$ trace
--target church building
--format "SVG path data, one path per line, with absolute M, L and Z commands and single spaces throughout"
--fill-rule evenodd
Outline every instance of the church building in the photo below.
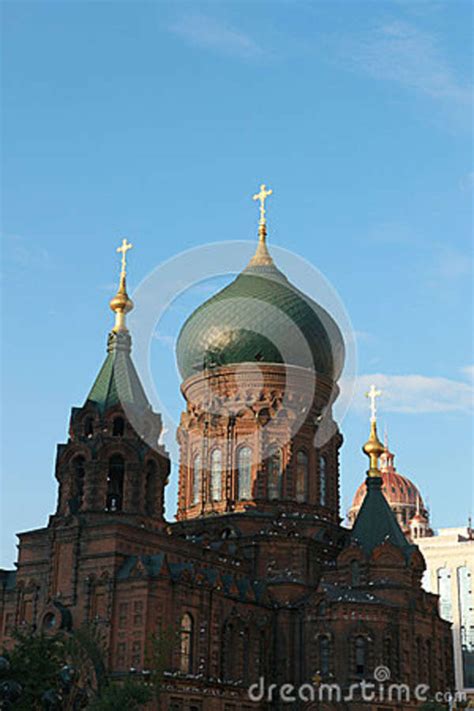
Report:
M 179 489 L 176 521 L 165 519 L 164 490 L 170 475 L 170 458 L 161 442 L 162 420 L 150 405 L 132 359 L 132 341 L 126 318 L 133 305 L 126 286 L 126 253 L 130 245 L 124 240 L 119 288 L 110 303 L 116 322 L 108 336 L 106 358 L 82 406 L 71 409 L 68 441 L 58 446 L 55 473 L 58 485 L 57 507 L 44 528 L 20 533 L 17 569 L 0 571 L 0 642 L 8 647 L 18 626 L 53 634 L 58 630 L 73 630 L 85 623 L 97 625 L 106 641 L 109 667 L 119 682 L 130 673 L 146 675 L 150 637 L 172 630 L 160 707 L 172 711 L 233 711 L 288 707 L 277 693 L 286 684 L 306 691 L 292 703 L 295 709 L 417 709 L 416 699 L 368 701 L 356 690 L 350 701 L 312 700 L 307 686 L 337 685 L 343 694 L 385 669 L 385 681 L 429 688 L 429 698 L 454 687 L 451 626 L 439 617 L 437 596 L 421 589 L 425 563 L 418 547 L 403 532 L 385 497 L 388 470 L 394 464 L 378 438 L 375 405 L 364 450 L 370 461 L 352 530 L 341 526 L 339 451 L 344 440 L 331 413 L 344 363 L 344 341 L 338 326 L 325 310 L 294 286 L 276 266 L 268 249 L 265 201 L 271 192 L 261 187 L 258 245 L 250 263 L 230 284 L 195 310 L 183 325 L 177 343 L 177 360 L 182 378 L 183 410 L 177 433 L 179 448 Z M 417 514 L 427 516 L 423 504 L 411 492 L 407 526 Z M 255 699 L 256 689 L 265 688 L 262 698 Z

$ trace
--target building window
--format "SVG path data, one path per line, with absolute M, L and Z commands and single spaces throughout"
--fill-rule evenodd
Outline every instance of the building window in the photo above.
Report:
M 135 626 L 141 626 L 143 623 L 143 610 L 144 608 L 143 601 L 135 601 L 134 604 L 134 613 L 133 622 Z
M 233 623 L 226 623 L 223 628 L 222 632 L 221 659 L 222 677 L 224 681 L 230 681 L 234 679 L 235 673 L 236 649 L 235 629 Z
M 156 464 L 152 459 L 146 462 L 146 477 L 145 500 L 145 505 L 146 515 L 153 516 L 156 512 L 157 486 L 157 468 Z
M 296 460 L 296 502 L 305 502 L 307 499 L 308 473 L 308 455 L 304 450 L 300 449 L 297 453 Z
M 321 455 L 319 458 L 319 502 L 321 506 L 325 506 L 327 498 L 327 462 L 326 457 Z
M 239 449 L 237 458 L 238 480 L 238 498 L 241 499 L 251 499 L 251 476 L 252 452 L 249 447 L 244 446 Z
M 135 669 L 141 665 L 141 641 L 134 641 L 132 644 L 132 649 L 131 666 Z
M 116 454 L 111 457 L 109 461 L 108 477 L 107 500 L 106 506 L 108 511 L 118 511 L 122 510 L 123 502 L 124 468 L 124 461 L 121 455 Z
M 272 500 L 277 499 L 281 499 L 282 495 L 282 457 L 280 449 L 274 448 L 269 457 L 267 462 L 268 470 L 268 498 Z
M 246 628 L 240 632 L 241 639 L 242 661 L 242 675 L 244 684 L 248 685 L 249 681 L 250 665 L 250 661 L 249 657 L 250 651 L 250 633 L 248 628 Z
M 437 572 L 438 584 L 438 593 L 440 597 L 440 614 L 442 618 L 452 623 L 452 610 L 451 587 L 451 573 L 450 568 L 439 568 Z
M 74 458 L 72 463 L 73 467 L 73 475 L 74 479 L 73 484 L 73 489 L 74 493 L 70 503 L 71 512 L 74 513 L 80 509 L 83 503 L 85 470 L 85 460 L 83 456 L 78 456 Z
M 356 675 L 360 676 L 364 676 L 366 672 L 366 639 L 362 636 L 357 636 L 355 640 L 355 671 Z
M 55 614 L 51 612 L 47 612 L 43 618 L 42 624 L 43 630 L 47 630 L 49 631 L 55 628 L 57 624 L 57 620 Z
M 121 603 L 119 606 L 119 628 L 124 628 L 127 626 L 128 614 L 128 604 L 126 603 Z
M 463 566 L 457 569 L 459 597 L 460 625 L 460 636 L 463 666 L 464 688 L 474 688 L 474 609 L 472 599 L 472 575 L 470 570 L 467 566 Z
M 193 636 L 193 621 L 191 616 L 189 613 L 185 613 L 181 618 L 180 633 L 180 670 L 184 673 L 191 673 L 192 669 L 192 658 Z
M 326 636 L 319 636 L 319 671 L 322 676 L 328 676 L 330 669 L 330 639 Z
M 124 419 L 121 417 L 116 417 L 113 421 L 112 431 L 112 435 L 115 437 L 123 437 L 124 433 L 125 425 Z
M 93 418 L 91 417 L 87 417 L 84 423 L 84 435 L 87 437 L 92 437 L 94 428 L 93 425 Z
M 222 491 L 222 454 L 220 449 L 213 449 L 211 456 L 211 497 L 212 501 L 217 501 L 221 499 Z
M 391 637 L 388 636 L 384 638 L 383 645 L 383 663 L 391 672 L 392 678 L 395 674 L 394 663 L 394 655 L 393 642 Z
M 354 560 L 352 561 L 351 562 L 351 585 L 356 586 L 360 585 L 360 565 L 358 561 Z
M 119 667 L 123 667 L 125 666 L 126 656 L 126 643 L 122 642 L 121 642 L 117 644 L 117 663 Z
M 201 477 L 202 473 L 201 462 L 201 457 L 198 453 L 194 458 L 193 463 L 193 494 L 192 503 L 195 504 L 199 503 L 201 492 Z

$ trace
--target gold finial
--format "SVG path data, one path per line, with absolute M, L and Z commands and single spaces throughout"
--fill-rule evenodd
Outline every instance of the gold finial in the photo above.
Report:
M 263 266 L 273 265 L 273 261 L 268 250 L 266 243 L 266 237 L 267 233 L 266 224 L 266 218 L 265 201 L 273 193 L 273 189 L 267 189 L 264 183 L 260 187 L 260 192 L 253 195 L 253 200 L 260 202 L 260 214 L 258 234 L 259 234 L 259 243 L 255 254 L 250 261 L 249 266 Z
M 116 251 L 122 254 L 119 287 L 116 295 L 111 299 L 110 304 L 111 309 L 116 313 L 116 319 L 113 332 L 127 332 L 125 318 L 126 314 L 133 309 L 133 303 L 129 297 L 126 290 L 126 253 L 134 246 L 124 238 L 121 245 Z
M 376 400 L 382 393 L 372 384 L 369 390 L 366 394 L 366 397 L 370 399 L 371 416 L 370 419 L 371 426 L 369 439 L 362 449 L 369 458 L 370 462 L 370 467 L 368 473 L 368 477 L 380 477 L 379 462 L 379 458 L 384 451 L 384 447 L 380 441 L 377 434 Z

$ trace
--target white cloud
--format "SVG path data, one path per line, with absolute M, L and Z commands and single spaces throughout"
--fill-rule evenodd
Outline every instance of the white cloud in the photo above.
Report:
M 340 45 L 346 60 L 350 62 L 352 67 L 365 72 L 376 79 L 392 81 L 406 88 L 416 90 L 437 100 L 444 100 L 461 105 L 469 105 L 472 100 L 472 86 L 457 78 L 454 71 L 440 49 L 437 37 L 408 23 L 395 20 L 379 26 L 372 31 L 356 38 L 346 38 Z
M 459 412 L 469 413 L 473 411 L 474 401 L 474 382 L 466 382 L 440 377 L 430 377 L 418 374 L 406 375 L 391 375 L 379 373 L 358 376 L 356 380 L 352 405 L 357 410 L 368 412 L 368 404 L 365 395 L 373 382 L 382 392 L 380 408 L 385 412 L 397 412 L 413 414 L 432 413 Z M 472 378 L 474 370 L 474 365 L 463 369 L 464 373 Z
M 262 48 L 248 35 L 230 26 L 211 17 L 198 14 L 192 14 L 181 17 L 170 26 L 170 31 L 180 36 L 187 41 L 194 45 L 213 50 L 246 58 L 258 57 L 263 54 Z
M 474 365 L 470 365 L 462 368 L 461 370 L 470 380 L 474 381 Z

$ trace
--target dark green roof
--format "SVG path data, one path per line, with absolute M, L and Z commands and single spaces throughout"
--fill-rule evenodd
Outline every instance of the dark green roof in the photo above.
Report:
M 119 333 L 111 332 L 108 337 L 107 356 L 87 398 L 86 402 L 96 403 L 102 412 L 118 404 L 131 405 L 138 409 L 150 408 L 143 388 L 130 355 L 131 349 L 131 341 L 129 333 Z
M 408 542 L 399 525 L 395 515 L 388 503 L 382 491 L 382 477 L 368 477 L 366 481 L 367 492 L 351 532 L 351 540 L 361 545 L 367 555 L 370 555 L 377 546 L 385 542 L 389 542 L 401 549 L 406 557 L 410 556 L 415 547 Z
M 177 345 L 177 358 L 181 375 L 185 379 L 207 368 L 240 363 L 284 363 L 312 369 L 335 380 L 340 376 L 344 358 L 344 346 L 341 334 L 336 324 L 326 311 L 291 284 L 281 271 L 273 265 L 261 266 L 249 266 L 229 285 L 195 310 L 185 323 L 179 335 Z

